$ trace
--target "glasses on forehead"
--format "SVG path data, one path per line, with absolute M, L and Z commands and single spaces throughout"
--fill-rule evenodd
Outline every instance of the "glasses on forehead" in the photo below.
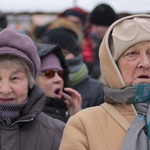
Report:
M 39 75 L 40 74 L 41 74 L 45 76 L 45 77 L 50 79 L 54 77 L 56 72 L 59 76 L 60 77 L 63 79 L 64 77 L 64 72 L 65 71 L 61 70 L 47 69 L 49 70 L 40 71 Z

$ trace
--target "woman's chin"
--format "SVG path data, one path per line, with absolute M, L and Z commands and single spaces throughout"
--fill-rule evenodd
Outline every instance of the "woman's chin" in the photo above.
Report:
M 54 98 L 55 97 L 57 99 L 61 99 L 62 97 L 62 95 L 60 94 L 55 94 Z
M 135 82 L 132 82 L 132 85 L 141 84 L 149 84 L 150 83 L 150 79 L 148 78 L 149 79 L 145 78 L 147 79 L 137 79 L 133 81 Z

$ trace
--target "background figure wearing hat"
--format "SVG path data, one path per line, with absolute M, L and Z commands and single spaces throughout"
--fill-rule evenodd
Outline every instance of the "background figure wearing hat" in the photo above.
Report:
M 78 36 L 79 40 L 79 44 L 82 48 L 83 42 L 83 34 L 76 24 L 72 21 L 66 18 L 62 17 L 60 18 L 59 18 L 50 24 L 48 28 L 45 32 L 49 30 L 49 29 L 53 29 L 59 27 L 63 27 L 73 30 Z
M 0 13 L 0 31 L 7 27 L 7 25 L 8 23 L 6 14 L 5 14 L 1 12 Z
M 71 83 L 70 87 L 74 89 L 80 93 L 82 97 L 82 109 L 89 107 L 95 106 L 100 104 L 103 103 L 103 83 L 90 77 L 88 74 L 88 70 L 86 64 L 83 62 L 82 57 L 81 50 L 79 44 L 78 38 L 76 34 L 71 30 L 66 28 L 60 27 L 58 28 L 52 29 L 46 32 L 42 38 L 41 41 L 44 43 L 56 44 L 60 46 L 65 56 L 66 62 L 68 66 L 70 73 L 69 72 L 70 83 Z M 94 92 L 97 91 L 99 92 Z
M 80 94 L 76 91 L 75 90 L 68 87 L 69 83 L 68 68 L 66 64 L 65 59 L 61 50 L 59 46 L 47 44 L 42 44 L 36 43 L 38 53 L 41 59 L 41 63 L 40 72 L 38 76 L 36 78 L 36 82 L 44 91 L 46 95 L 46 103 L 44 107 L 43 112 L 55 118 L 62 120 L 63 122 L 67 122 L 68 118 L 76 113 L 81 110 L 82 99 Z
M 35 150 L 42 150 L 40 149 L 49 150 L 58 150 L 64 127 L 65 124 L 59 120 L 55 120 L 42 112 L 45 102 L 45 95 L 43 91 L 39 87 L 34 84 L 34 80 L 39 72 L 40 66 L 40 60 L 34 43 L 31 38 L 26 35 L 21 34 L 14 30 L 6 28 L 0 32 L 0 109 L 0 132 L 1 136 L 0 139 L 1 143 L 0 145 L 1 149 L 14 150 L 26 150 L 30 149 Z
M 103 37 L 108 28 L 112 23 L 118 19 L 118 16 L 111 6 L 110 6 L 106 4 L 99 4 L 92 10 L 89 16 L 89 21 L 91 25 L 90 36 L 91 45 L 93 50 L 93 56 L 94 58 L 92 63 L 90 64 L 89 65 L 89 74 L 94 78 L 99 79 L 99 78 L 101 74 L 100 72 L 99 61 L 98 53 L 100 44 Z
M 74 8 L 70 8 L 59 14 L 59 17 L 64 17 L 70 20 L 75 23 L 80 30 L 84 33 L 84 30 L 86 25 L 88 14 L 86 11 L 79 7 L 72 7 Z
M 70 8 L 66 10 L 58 16 L 60 17 L 64 17 L 68 19 L 69 20 L 70 20 L 75 23 L 80 30 L 80 32 L 81 30 L 83 35 L 82 48 L 81 46 L 82 51 L 83 61 L 88 65 L 92 62 L 94 58 L 93 57 L 93 51 L 91 46 L 90 37 L 90 25 L 88 21 L 89 16 L 89 12 L 88 14 L 84 9 L 77 7 L 72 7 L 74 8 Z
M 146 150 L 150 149 L 150 118 L 150 74 L 150 15 L 142 14 L 138 14 L 122 18 L 112 24 L 108 29 L 105 35 L 101 44 L 99 53 L 101 65 L 101 71 L 105 86 L 104 90 L 105 94 L 105 103 L 99 106 L 83 110 L 69 119 L 65 127 L 60 147 L 60 150 L 73 150 L 76 145 L 76 149 L 90 149 L 95 150 L 99 149 L 112 150 Z M 73 137 L 69 136 L 72 132 L 75 136 Z

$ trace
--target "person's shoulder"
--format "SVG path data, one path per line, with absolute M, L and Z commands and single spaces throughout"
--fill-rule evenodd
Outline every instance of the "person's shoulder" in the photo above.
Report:
M 103 85 L 103 83 L 98 79 L 92 78 L 90 75 L 89 78 L 90 82 L 92 82 L 96 84 Z
M 36 119 L 37 119 L 37 120 L 42 127 L 43 125 L 43 127 L 48 129 L 54 132 L 62 133 L 64 129 L 65 125 L 65 123 L 60 120 L 53 118 L 49 116 L 42 112 L 41 112 Z
M 105 117 L 107 114 L 105 110 L 104 112 L 104 110 L 101 106 L 101 105 L 97 106 L 90 107 L 83 109 L 74 115 L 69 118 L 73 118 L 74 120 L 78 120 L 87 122 L 93 120 L 94 118 L 97 119 L 100 117 L 98 116 Z
M 103 88 L 104 85 L 100 80 L 92 78 L 91 76 L 87 76 L 83 81 L 82 83 L 87 84 L 90 86 L 90 85 L 94 86 L 92 85 L 97 86 L 99 86 L 97 87 L 102 86 Z
M 98 106 L 97 106 L 86 108 L 80 111 L 74 115 L 70 117 L 66 124 L 66 128 L 71 130 L 75 129 L 80 130 L 84 132 L 86 128 L 87 129 L 92 127 L 91 126 L 95 127 L 106 126 L 108 123 L 108 113 L 100 106 L 102 105 Z
M 90 76 L 87 76 L 89 82 L 92 82 L 96 84 L 104 84 L 98 79 L 96 79 Z

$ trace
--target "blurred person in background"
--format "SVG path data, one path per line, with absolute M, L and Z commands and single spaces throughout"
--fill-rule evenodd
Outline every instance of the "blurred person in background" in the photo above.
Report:
M 60 47 L 56 45 L 44 44 L 36 43 L 37 50 L 41 60 L 41 64 L 40 71 L 37 77 L 36 78 L 36 82 L 44 91 L 46 95 L 46 102 L 44 107 L 43 112 L 50 116 L 54 118 L 56 118 L 64 122 L 67 122 L 68 118 L 76 113 L 81 110 L 82 100 L 81 96 L 78 92 L 71 88 L 69 88 L 69 75 L 68 68 L 65 61 L 62 51 Z
M 47 30 L 50 24 L 51 23 L 46 23 L 48 24 L 40 25 L 32 25 L 30 32 L 30 36 L 34 41 L 35 42 L 37 43 L 40 42 L 40 39 L 42 36 Z
M 51 29 L 46 32 L 41 39 L 42 43 L 56 44 L 60 47 L 65 57 L 70 73 L 69 72 L 70 83 L 70 87 L 74 89 L 80 93 L 82 97 L 82 109 L 89 107 L 95 106 L 100 104 L 103 103 L 103 83 L 95 79 L 91 78 L 88 74 L 88 69 L 85 63 L 83 62 L 82 57 L 80 43 L 77 35 L 74 31 L 67 28 L 62 27 L 58 27 L 58 28 Z
M 90 34 L 90 38 L 91 46 L 93 50 L 93 62 L 92 62 L 89 70 L 90 70 L 89 74 L 94 78 L 99 79 L 101 74 L 98 54 L 99 48 L 100 45 L 105 33 L 110 25 L 119 18 L 117 14 L 110 5 L 102 3 L 102 4 L 97 5 L 91 12 L 89 15 L 89 21 L 91 25 Z
M 8 23 L 6 14 L 5 14 L 0 11 L 0 31 L 7 27 Z
M 60 19 L 62 17 L 69 19 L 67 20 L 70 20 L 75 23 L 80 30 L 84 33 L 84 31 L 87 21 L 88 13 L 86 11 L 79 7 L 74 7 L 67 9 L 63 12 L 59 14 Z
M 79 44 L 82 49 L 82 47 L 84 42 L 84 38 L 83 40 L 84 37 L 83 34 L 80 29 L 81 28 L 77 28 L 79 27 L 72 21 L 64 17 L 60 17 L 62 18 L 59 18 L 52 22 L 47 29 L 48 32 L 49 29 L 53 29 L 59 27 L 63 27 L 73 30 L 77 35 L 79 39 Z
M 76 24 L 77 26 L 81 31 L 83 35 L 83 41 L 81 49 L 81 53 L 83 57 L 83 61 L 85 62 L 87 66 L 89 71 L 91 70 L 89 70 L 91 67 L 91 63 L 92 63 L 94 59 L 92 46 L 90 42 L 90 25 L 88 21 L 89 15 L 89 13 L 88 13 L 83 9 L 79 7 L 72 7 L 74 8 L 70 8 L 66 10 L 59 15 L 59 17 L 64 17 L 70 20 Z

